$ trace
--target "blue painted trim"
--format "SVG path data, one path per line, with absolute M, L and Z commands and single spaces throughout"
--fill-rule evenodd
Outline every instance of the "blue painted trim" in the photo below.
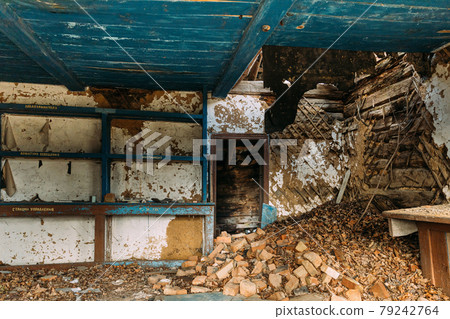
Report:
M 135 264 L 143 267 L 156 268 L 179 268 L 185 260 L 134 260 L 132 261 L 109 261 L 102 263 L 104 264 L 114 266 L 112 265 L 123 266 L 133 265 Z
M 246 69 L 249 64 L 274 31 L 293 4 L 296 0 L 262 0 L 253 18 L 247 28 L 230 62 L 225 68 L 221 77 L 213 92 L 214 97 L 225 98 Z M 270 30 L 265 32 L 261 29 L 266 25 L 270 26 Z
M 202 160 L 202 158 L 189 156 L 172 156 L 168 157 L 164 155 L 150 155 L 144 154 L 140 156 L 133 154 L 132 157 L 133 160 L 139 159 L 143 159 L 150 160 L 148 159 L 157 160 L 170 159 L 171 161 L 188 162 L 192 162 L 196 161 L 197 162 L 201 160 Z M 117 160 L 125 160 L 127 155 L 123 154 L 111 154 L 110 153 L 109 158 Z
M 35 34 L 29 25 L 25 24 L 21 18 L 5 3 L 0 3 L 0 31 L 22 51 L 27 55 L 35 62 L 56 79 L 70 90 L 75 91 L 84 91 L 84 86 L 64 64 Z
M 215 213 L 215 206 L 213 209 L 213 214 L 211 215 L 205 216 L 204 229 L 204 235 L 205 239 L 204 250 L 205 254 L 208 254 L 213 250 L 214 246 L 214 236 L 215 220 L 215 216 L 214 211 Z
M 0 151 L 2 150 L 3 144 L 2 124 L 3 117 L 1 113 L 0 114 Z M 2 179 L 3 174 L 2 167 L 2 156 L 0 153 L 0 175 L 1 173 L 0 179 L 0 193 L 1 191 L 1 190 L 3 187 L 2 183 L 3 177 Z M 0 194 L 0 200 L 2 200 L 2 199 L 1 192 Z
M 208 197 L 208 172 L 207 149 L 207 145 L 202 145 L 202 158 L 201 162 L 202 166 L 202 201 L 207 203 Z M 208 92 L 205 86 L 202 93 L 203 103 L 202 116 L 203 114 L 202 123 L 202 137 L 203 141 L 207 141 L 207 133 L 208 115 L 207 108 Z
M 203 116 L 200 114 L 175 113 L 133 110 L 102 108 L 83 107 L 63 106 L 35 105 L 25 104 L 0 103 L 0 111 L 5 112 L 21 112 L 32 113 L 32 115 L 65 116 L 75 116 L 90 115 L 90 117 L 100 117 L 104 114 L 108 114 L 111 118 L 146 120 L 170 121 L 179 122 L 196 122 L 202 125 L 202 120 Z
M 109 215 L 123 216 L 138 215 L 156 215 L 160 216 L 164 215 L 173 216 L 171 215 L 182 216 L 212 216 L 214 213 L 214 205 L 208 206 L 182 206 L 170 205 L 167 207 L 155 205 L 136 204 L 132 206 L 129 205 L 119 206 L 116 208 L 108 210 L 106 214 Z
M 106 194 L 110 193 L 110 167 L 109 163 L 110 145 L 110 121 L 107 113 L 102 113 L 101 121 L 101 136 L 102 158 L 101 169 L 102 191 L 102 202 Z
M 261 228 L 265 228 L 266 226 L 275 222 L 276 222 L 277 218 L 277 211 L 276 207 L 263 203 L 262 211 L 261 224 Z
M 168 207 L 173 205 L 173 207 L 194 206 L 215 206 L 215 203 L 178 203 L 174 204 L 166 203 L 123 203 L 119 202 L 111 203 L 96 202 L 98 203 L 82 202 L 1 202 L 0 206 L 38 206 L 36 207 L 42 206 L 46 206 L 50 207 L 56 205 L 61 205 L 86 206 L 79 210 L 89 210 L 96 206 L 138 206 L 136 205 L 145 206 L 155 206 Z
M 98 158 L 98 159 L 102 158 L 102 153 L 78 153 L 56 152 L 39 152 L 17 151 L 0 151 L 0 156 L 5 157 L 21 157 L 44 158 L 87 158 L 85 159 L 94 158 Z
M 169 216 L 197 216 L 214 217 L 215 204 L 210 204 L 193 203 L 187 204 L 170 204 L 148 203 L 97 203 L 93 204 L 87 203 L 34 203 L 12 202 L 2 202 L 0 205 L 0 217 L 23 217 L 52 216 L 93 216 L 97 215 L 116 216 L 146 216 L 151 215 L 160 216 L 164 215 Z M 209 225 L 205 229 L 212 229 Z M 59 207 L 64 205 L 64 209 Z M 11 210 L 6 209 L 11 206 Z M 210 220 L 205 220 L 205 222 L 210 222 Z

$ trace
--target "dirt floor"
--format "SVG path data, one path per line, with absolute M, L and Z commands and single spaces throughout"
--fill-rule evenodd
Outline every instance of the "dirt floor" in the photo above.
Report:
M 364 288 L 362 300 L 378 300 L 370 292 L 370 288 L 376 280 L 381 280 L 389 292 L 391 300 L 449 300 L 449 297 L 423 277 L 420 268 L 418 238 L 416 234 L 399 238 L 389 237 L 387 222 L 379 213 L 369 213 L 354 231 L 353 226 L 364 209 L 357 203 L 345 203 L 340 205 L 325 205 L 315 209 L 311 212 L 295 218 L 288 218 L 265 228 L 265 237 L 275 243 L 281 240 L 293 243 L 303 239 L 310 248 L 319 253 L 329 265 L 359 282 Z M 177 269 L 159 269 L 145 268 L 135 265 L 115 266 L 76 267 L 65 270 L 31 270 L 23 268 L 7 271 L 0 269 L 0 300 L 77 300 L 157 300 L 163 293 L 163 288 L 165 283 L 187 289 L 188 294 L 195 275 L 185 276 L 176 276 Z M 294 255 L 284 247 L 275 247 L 276 255 L 275 259 L 278 265 L 288 265 L 289 269 L 295 268 Z M 304 292 L 327 295 L 343 293 L 340 286 L 316 285 L 301 287 Z M 155 277 L 155 274 L 161 275 L 162 281 L 156 284 L 149 281 L 149 277 Z M 260 292 L 259 296 L 264 300 L 271 294 L 270 290 Z M 220 282 L 216 287 L 210 287 L 210 291 L 222 291 Z

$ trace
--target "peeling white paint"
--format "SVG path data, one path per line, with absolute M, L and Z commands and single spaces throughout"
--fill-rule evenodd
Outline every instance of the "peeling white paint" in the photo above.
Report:
M 189 156 L 193 154 L 193 139 L 202 139 L 202 128 L 200 125 L 187 123 L 161 122 L 144 121 L 139 131 L 148 130 L 162 134 L 152 142 L 155 142 L 164 137 L 170 137 L 170 141 L 162 145 L 153 153 L 156 155 L 163 155 L 166 147 L 170 146 L 172 150 L 172 155 Z M 126 141 L 132 137 L 128 129 L 113 126 L 111 130 L 111 142 L 112 152 L 118 154 L 124 154 L 125 152 Z
M 0 82 L 0 102 L 6 103 L 27 104 L 52 105 L 87 107 L 93 107 L 97 106 L 93 96 L 87 92 L 73 93 L 69 92 L 65 86 L 50 85 L 36 84 L 22 83 Z
M 193 114 L 201 114 L 202 110 L 203 103 L 202 98 L 202 94 L 198 92 L 174 91 L 168 91 L 166 93 L 162 92 L 157 92 L 149 93 L 145 100 L 146 102 L 141 104 L 141 109 L 146 110 L 168 112 L 175 112 Z
M 9 197 L 3 189 L 1 192 L 2 199 L 9 202 L 18 201 L 28 201 L 37 194 L 41 200 L 50 202 L 55 201 L 89 201 L 91 196 L 101 197 L 101 166 L 99 162 L 83 160 L 41 159 L 41 167 L 38 159 L 22 158 L 8 158 L 17 191 L 13 196 Z M 71 162 L 71 171 L 69 175 L 68 171 L 68 163 Z
M 130 199 L 130 197 L 143 200 L 148 200 L 155 198 L 162 200 L 167 198 L 173 200 L 184 202 L 191 202 L 196 199 L 201 200 L 202 189 L 201 166 L 190 163 L 171 163 L 159 169 L 155 168 L 156 163 L 149 163 L 153 168 L 153 174 L 147 174 L 145 166 L 142 170 L 137 170 L 134 163 L 131 168 L 127 168 L 125 162 L 114 162 L 111 166 L 111 191 L 116 194 L 116 198 L 122 199 Z
M 228 95 L 226 99 L 210 98 L 208 100 L 208 127 L 209 133 L 264 133 L 264 112 L 269 107 L 266 102 L 262 101 L 259 97 L 252 95 Z
M 332 187 L 338 187 L 339 178 L 339 174 L 332 164 L 327 161 L 326 154 L 329 150 L 329 145 L 327 141 L 316 142 L 310 139 L 305 140 L 305 141 L 299 156 L 293 162 L 292 168 L 297 174 L 298 179 L 303 185 L 311 184 L 315 186 L 317 185 L 317 179 L 320 178 Z
M 2 119 L 2 127 L 6 128 L 6 121 L 9 121 L 12 133 L 17 147 L 8 150 L 15 151 L 46 152 L 68 152 L 97 153 L 101 151 L 101 121 L 98 119 L 50 117 L 42 116 L 32 116 L 3 114 Z M 42 131 L 47 122 L 49 126 L 48 134 Z M 4 144 L 3 146 L 4 150 L 8 149 Z M 1 142 L 5 143 L 4 138 Z
M 0 261 L 5 264 L 14 265 L 28 265 L 44 263 L 49 264 L 58 263 L 91 262 L 94 260 L 94 217 L 72 217 L 60 216 L 58 217 L 45 217 L 41 218 L 31 217 L 10 217 L 0 218 Z
M 111 260 L 127 260 L 131 259 L 148 260 L 157 260 L 161 259 L 162 248 L 167 247 L 167 229 L 169 224 L 176 216 L 125 216 L 121 217 L 117 216 L 112 218 L 112 229 L 113 237 L 111 245 Z
M 435 126 L 435 130 L 433 133 L 433 141 L 439 146 L 446 145 L 447 149 L 447 154 L 450 158 L 450 131 L 449 127 L 450 119 L 450 65 L 449 63 L 445 65 L 438 64 L 430 80 L 426 84 L 426 90 L 425 103 L 429 111 L 433 116 L 433 125 Z

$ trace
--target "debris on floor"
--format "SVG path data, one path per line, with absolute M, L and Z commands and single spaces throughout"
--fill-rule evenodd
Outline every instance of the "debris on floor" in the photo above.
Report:
M 215 249 L 207 256 L 192 256 L 178 269 L 165 270 L 141 267 L 135 264 L 115 266 L 74 267 L 66 270 L 45 269 L 35 270 L 20 268 L 0 272 L 0 300 L 191 300 L 182 296 L 188 294 L 199 294 L 201 300 L 210 296 L 221 294 L 232 300 L 399 300 L 450 300 L 441 290 L 433 286 L 428 279 L 423 278 L 420 266 L 417 234 L 396 238 L 389 237 L 387 222 L 379 213 L 368 213 L 356 229 L 352 229 L 364 209 L 357 203 L 345 203 L 338 205 L 326 204 L 296 218 L 289 218 L 250 233 L 229 234 L 224 232 L 215 239 Z
M 357 203 L 346 203 L 339 205 L 324 205 L 307 214 L 281 221 L 249 234 L 240 233 L 231 235 L 223 231 L 215 240 L 215 248 L 209 255 L 199 258 L 194 256 L 178 270 L 176 277 L 192 281 L 190 286 L 180 285 L 176 288 L 191 291 L 201 286 L 211 289 L 220 288 L 224 295 L 235 296 L 240 294 L 245 297 L 256 296 L 262 299 L 277 300 L 450 300 L 441 290 L 431 285 L 428 279 L 423 278 L 419 263 L 419 255 L 417 234 L 399 238 L 389 237 L 387 222 L 379 213 L 368 214 L 361 224 L 353 231 L 353 226 L 359 218 L 364 208 Z

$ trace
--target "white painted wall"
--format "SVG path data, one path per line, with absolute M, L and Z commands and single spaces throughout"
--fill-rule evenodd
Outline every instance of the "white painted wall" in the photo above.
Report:
M 94 219 L 83 217 L 45 217 L 42 225 L 39 218 L 0 218 L 0 261 L 12 265 L 43 263 L 83 262 L 93 260 Z M 89 200 L 92 195 L 101 198 L 101 171 L 100 162 L 70 159 L 72 165 L 71 174 L 67 173 L 69 159 L 41 159 L 42 164 L 39 168 L 39 159 L 10 158 L 9 162 L 17 190 L 11 198 L 1 191 L 2 199 L 9 202 L 27 200 L 38 194 L 43 201 L 56 201 Z M 99 119 L 52 118 L 39 116 L 3 115 L 2 128 L 8 119 L 17 146 L 10 150 L 25 151 L 82 152 L 99 152 L 101 132 Z M 182 202 L 201 201 L 201 167 L 186 163 L 171 163 L 150 175 L 130 169 L 126 171 L 124 162 L 117 162 L 112 165 L 111 178 L 111 189 L 121 200 L 125 191 L 139 199 L 168 198 Z M 142 231 L 158 217 L 130 216 L 112 219 L 112 259 L 141 258 L 160 259 L 161 249 L 166 246 L 166 228 L 173 217 L 161 217 L 142 238 L 137 238 Z M 70 92 L 63 86 L 0 82 L 0 103 L 76 106 L 81 107 L 110 107 L 102 93 L 92 93 L 89 89 L 85 92 Z M 200 114 L 202 109 L 202 95 L 197 92 L 149 92 L 138 100 L 140 109 L 167 112 L 183 112 Z M 192 138 L 201 138 L 201 127 L 195 124 L 145 121 L 142 126 L 172 137 L 170 144 L 174 151 L 173 155 L 189 155 L 192 151 Z M 112 152 L 123 153 L 125 142 L 131 135 L 127 129 L 113 127 L 112 132 Z M 51 120 L 48 141 L 41 131 L 47 120 Z
M 194 165 L 190 163 L 170 163 L 163 167 L 158 169 L 156 167 L 156 163 L 150 164 L 153 169 L 153 174 L 150 170 L 148 174 L 146 168 L 137 169 L 135 163 L 131 168 L 127 168 L 125 162 L 114 162 L 111 166 L 111 192 L 115 193 L 120 200 L 127 199 L 131 196 L 137 199 L 143 199 L 148 200 L 155 198 L 162 200 L 167 198 L 182 202 L 186 202 L 201 201 L 202 188 L 201 165 Z
M 5 144 L 5 138 L 2 139 L 4 150 L 16 151 L 51 152 L 68 152 L 97 153 L 101 152 L 101 119 L 75 118 L 47 117 L 48 116 L 32 116 L 3 114 L 2 119 L 2 128 L 6 128 L 8 123 L 10 130 L 5 131 L 3 135 L 8 134 L 12 134 L 17 146 L 13 148 L 8 148 Z M 49 127 L 48 134 L 43 131 L 44 126 L 48 124 Z
M 139 121 L 129 121 L 130 123 L 134 123 L 138 122 L 141 126 L 140 131 L 149 130 L 149 134 L 156 132 L 162 134 L 158 138 L 154 140 L 155 142 L 165 137 L 170 137 L 170 141 L 164 144 L 153 153 L 156 155 L 164 155 L 166 147 L 170 147 L 172 150 L 172 155 L 191 156 L 193 151 L 193 139 L 202 139 L 202 127 L 198 124 L 185 123 L 163 122 Z M 114 154 L 125 154 L 125 149 L 126 141 L 133 137 L 127 128 L 117 126 L 113 126 L 111 132 L 111 149 Z
M 274 167 L 270 167 L 270 183 L 269 187 L 270 197 L 270 204 L 277 207 L 278 216 L 286 216 L 306 212 L 322 204 L 322 200 L 317 196 L 305 205 L 300 205 L 296 197 L 289 198 L 289 204 L 278 195 L 285 189 L 293 182 L 306 186 L 310 184 L 315 185 L 320 181 L 334 187 L 339 185 L 343 176 L 343 166 L 332 163 L 327 158 L 330 149 L 325 142 L 317 142 L 309 140 L 303 145 L 299 145 L 300 155 L 292 158 L 287 166 L 279 169 Z M 264 112 L 269 106 L 261 97 L 254 95 L 235 95 L 231 94 L 225 99 L 209 98 L 208 103 L 208 133 L 252 133 L 257 134 L 264 133 Z M 334 143 L 341 144 L 341 136 L 337 133 L 338 127 L 333 135 Z M 331 197 L 323 200 L 331 200 Z
M 124 216 L 122 217 L 113 217 L 111 227 L 113 235 L 111 245 L 111 260 L 118 260 L 137 259 L 142 260 L 156 260 L 160 259 L 163 248 L 168 246 L 167 241 L 167 229 L 169 224 L 176 216 Z
M 9 202 L 20 201 L 27 201 L 39 193 L 39 198 L 44 201 L 89 201 L 91 196 L 101 197 L 101 164 L 97 162 L 82 160 L 42 159 L 42 166 L 39 167 L 39 159 L 23 158 L 8 158 L 17 191 L 13 196 L 9 197 L 3 189 L 1 192 L 2 200 Z M 68 166 L 69 160 L 71 163 L 71 174 L 68 174 Z
M 51 263 L 90 262 L 94 260 L 94 217 L 62 217 L 49 217 L 37 218 L 33 217 L 19 218 L 14 217 L 0 218 L 0 261 L 5 264 L 14 265 L 28 265 L 44 263 Z
M 450 119 L 450 63 L 445 64 L 438 64 L 430 80 L 425 83 L 426 91 L 425 101 L 427 108 L 433 116 L 433 123 L 435 127 L 435 131 L 433 133 L 434 142 L 439 146 L 445 145 L 447 148 L 447 154 L 450 158 L 450 125 L 449 127 Z
M 50 105 L 76 106 L 83 107 L 93 107 L 97 106 L 97 102 L 95 100 L 93 95 L 88 92 L 69 92 L 66 87 L 55 85 L 47 85 L 23 83 L 0 82 L 0 102 L 3 103 L 29 104 Z
M 229 94 L 226 99 L 210 98 L 208 100 L 208 129 L 209 133 L 264 133 L 264 112 L 269 106 L 266 102 L 259 97 L 254 95 L 235 95 Z

